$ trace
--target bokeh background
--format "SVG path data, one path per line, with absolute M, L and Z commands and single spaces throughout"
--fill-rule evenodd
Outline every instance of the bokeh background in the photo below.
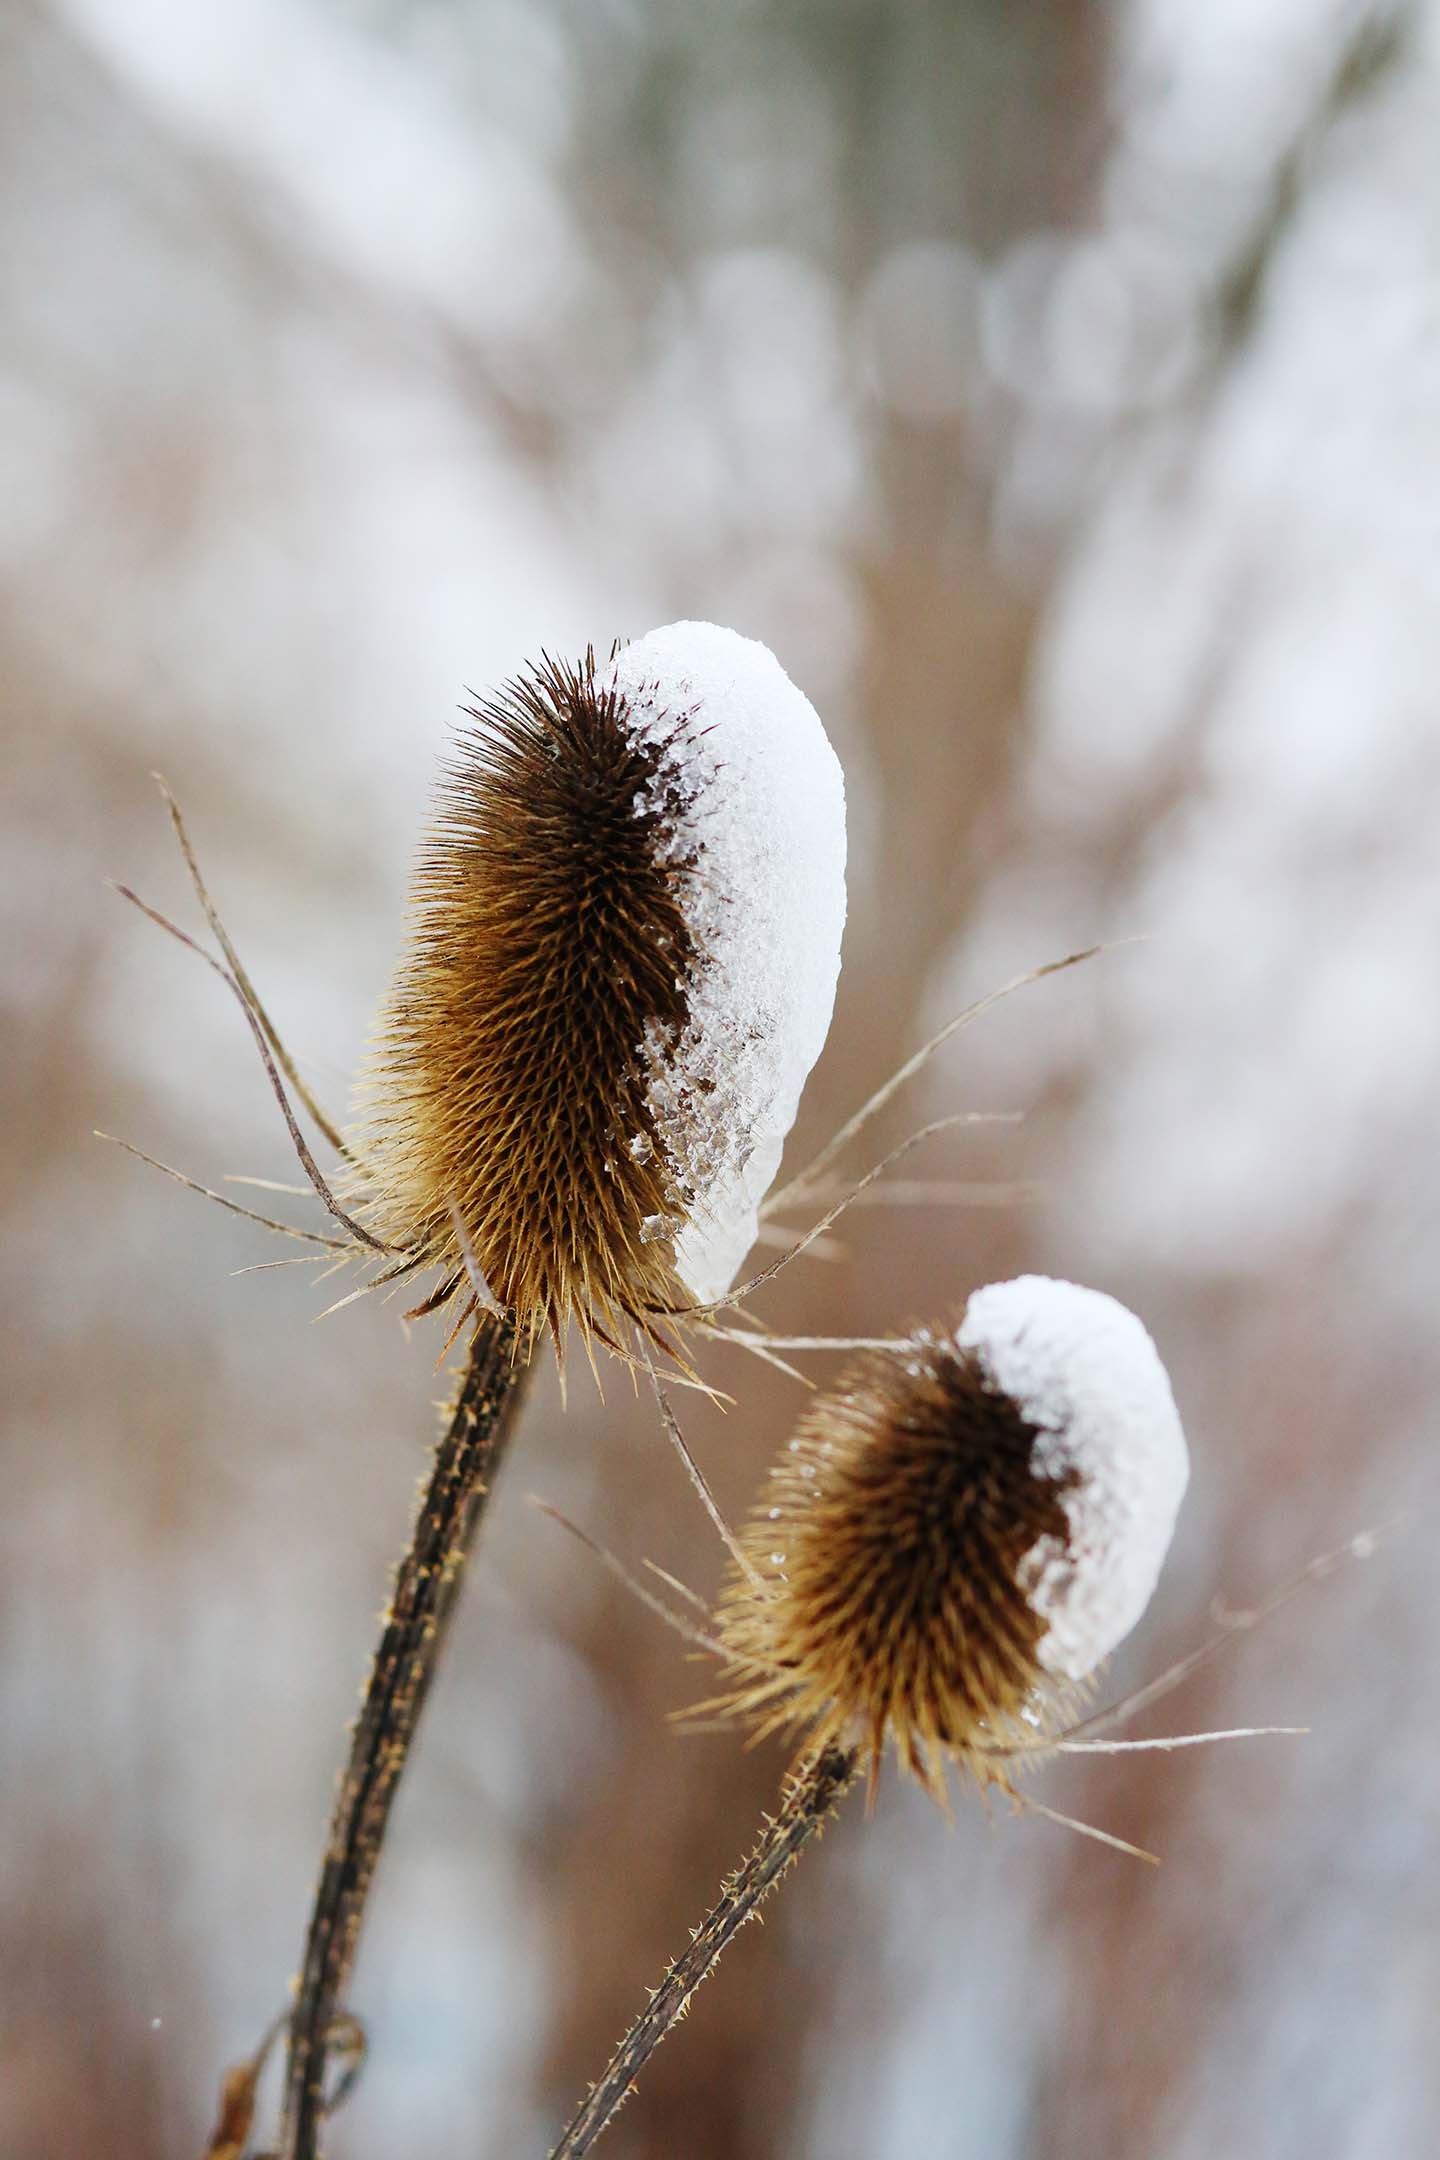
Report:
M 113 874 L 194 922 L 150 769 L 177 787 L 232 933 L 317 1087 L 342 1103 L 391 962 L 430 774 L 464 687 L 691 612 L 768 639 L 826 716 L 850 779 L 853 897 L 840 1005 L 796 1135 L 795 1161 L 950 1010 L 1019 970 L 1100 938 L 1137 942 L 996 1008 L 894 1110 L 887 1136 L 949 1108 L 1023 1110 L 1024 1123 L 936 1142 L 922 1169 L 964 1188 L 950 1205 L 857 1211 L 841 1258 L 795 1266 L 765 1300 L 778 1326 L 870 1332 L 958 1304 L 975 1283 L 1032 1266 L 1102 1285 L 1141 1308 L 1172 1367 L 1196 1476 L 1161 1597 L 1110 1677 L 1119 1690 L 1197 1643 L 1215 1597 L 1243 1602 L 1358 1529 L 1393 1526 L 1376 1557 L 1308 1591 L 1148 1723 L 1307 1722 L 1307 1741 L 1055 1768 L 1044 1798 L 1162 1852 L 1159 1872 L 968 1797 L 948 1827 L 897 1779 L 843 1820 L 701 1996 L 610 2138 L 615 2159 L 1408 2160 L 1440 2146 L 1440 1576 L 1435 1565 L 1440 1266 L 1440 5 L 1342 0 L 734 0 L 2 0 L 0 23 L 0 673 L 3 689 L 4 1486 L 0 1518 L 0 2152 L 199 2160 L 221 2068 L 254 2044 L 294 1970 L 334 1769 L 433 1424 L 438 1338 L 366 1303 L 329 1318 L 306 1269 L 239 1275 L 278 1248 L 88 1137 L 98 1124 L 202 1176 L 294 1174 L 243 1024 L 212 977 L 102 889 Z M 397 1819 L 354 1992 L 375 2056 L 332 2138 L 337 2160 L 540 2154 L 773 1796 L 784 1757 L 666 1723 L 698 1690 L 686 1654 L 525 1501 L 541 1491 L 618 1549 L 714 1590 L 720 1555 L 646 1409 L 616 1377 L 543 1390 L 502 1493 Z M 721 1350 L 708 1367 L 738 1407 L 686 1420 L 727 1506 L 740 1514 L 799 1402 L 795 1384 Z

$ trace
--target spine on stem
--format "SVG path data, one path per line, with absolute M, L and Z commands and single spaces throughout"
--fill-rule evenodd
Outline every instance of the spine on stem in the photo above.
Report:
M 829 1746 L 799 1766 L 774 1817 L 767 1820 L 754 1850 L 724 1885 L 719 1898 L 620 2043 L 600 2079 L 593 2086 L 551 2153 L 551 2160 L 582 2160 L 619 2111 L 650 2055 L 684 2015 L 693 1992 L 711 1972 L 734 1937 L 752 1918 L 836 1809 L 858 1776 L 858 1750 Z

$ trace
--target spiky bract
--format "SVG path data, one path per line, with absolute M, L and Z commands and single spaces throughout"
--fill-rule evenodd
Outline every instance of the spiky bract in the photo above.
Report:
M 486 1282 L 527 1339 L 576 1317 L 608 1335 L 620 1321 L 676 1302 L 669 1241 L 653 1238 L 654 1225 L 684 1222 L 684 1195 L 673 1188 L 646 1097 L 640 1046 L 673 1040 L 686 1022 L 686 985 L 697 959 L 681 899 L 698 861 L 685 844 L 676 760 L 665 755 L 688 720 L 677 714 L 670 730 L 628 728 L 624 700 L 597 687 L 594 654 L 575 667 L 547 659 L 476 709 L 440 785 L 437 815 L 417 870 L 409 947 L 384 1012 L 369 1085 L 365 1161 L 380 1193 L 386 1235 L 463 1285 L 465 1257 L 451 1211 L 457 1211 Z
M 1036 1656 L 1045 1627 L 1018 1585 L 1021 1562 L 1042 1536 L 1065 1536 L 1064 1481 L 1035 1474 L 1035 1432 L 1010 1398 L 989 1385 L 977 1360 L 948 1341 L 925 1334 L 902 1354 L 872 1353 L 808 1410 L 768 1479 L 742 1542 L 755 1579 L 736 1571 L 722 1598 L 719 1630 L 740 1678 L 728 1705 L 766 1729 L 805 1728 L 807 1746 L 858 1740 L 869 1749 L 873 1777 L 889 1739 L 906 1767 L 939 1799 L 947 1755 L 967 1765 L 981 1781 L 1006 1782 L 997 1750 L 1016 1737 L 1036 1738 L 1036 1720 L 1058 1699 Z

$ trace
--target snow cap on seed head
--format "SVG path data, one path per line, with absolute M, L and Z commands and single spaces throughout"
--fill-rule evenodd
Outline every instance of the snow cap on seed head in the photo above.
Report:
M 804 1084 L 826 1038 L 834 1003 L 845 909 L 845 809 L 842 770 L 815 711 L 764 645 L 712 624 L 680 621 L 620 650 L 601 681 L 623 699 L 639 738 L 666 743 L 655 784 L 675 787 L 687 802 L 669 846 L 699 851 L 701 873 L 685 887 L 684 910 L 699 961 L 688 984 L 686 1025 L 673 1043 L 653 1031 L 646 1044 L 647 1094 L 666 1154 L 689 1198 L 674 1240 L 677 1273 L 698 1302 L 718 1298 L 729 1288 L 756 1234 L 759 1206 L 775 1175 Z M 677 734 L 674 722 L 683 712 L 690 723 Z
M 1030 1274 L 974 1292 L 955 1338 L 960 1349 L 973 1353 L 991 1384 L 1014 1402 L 1034 1431 L 1033 1473 L 1063 1484 L 1064 1533 L 1042 1535 L 1022 1561 L 1020 1581 L 1032 1607 L 1048 1624 L 1036 1653 L 1047 1672 L 1073 1681 L 1085 1678 L 1110 1655 L 1142 1616 L 1156 1585 L 1188 1481 L 1188 1452 L 1167 1374 L 1149 1334 L 1136 1316 L 1111 1296 L 1067 1282 Z
M 716 625 L 680 622 L 615 652 L 608 663 L 543 661 L 477 707 L 445 773 L 414 890 L 412 936 L 382 1016 L 358 1149 L 378 1196 L 377 1219 L 390 1242 L 442 1269 L 440 1295 L 464 1294 L 473 1267 L 528 1337 L 573 1319 L 610 1337 L 621 1323 L 712 1300 L 727 1289 L 745 1253 L 833 1007 L 845 906 L 844 792 L 840 769 L 815 711 L 766 648 Z

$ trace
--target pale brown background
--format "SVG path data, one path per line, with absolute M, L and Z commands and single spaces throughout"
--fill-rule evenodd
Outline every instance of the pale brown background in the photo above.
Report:
M 230 1278 L 274 1246 L 88 1139 L 100 1123 L 201 1174 L 292 1174 L 243 1026 L 218 985 L 102 890 L 111 873 L 194 919 L 148 771 L 176 785 L 241 949 L 322 1092 L 341 1102 L 398 941 L 406 866 L 455 704 L 534 656 L 698 612 L 768 639 L 826 715 L 850 776 L 853 899 L 839 1011 L 797 1138 L 813 1143 L 949 1009 L 1018 969 L 1099 937 L 1152 939 L 1024 995 L 952 1049 L 887 1130 L 952 1107 L 1024 1109 L 1019 1131 L 935 1146 L 937 1174 L 1044 1181 L 1023 1208 L 857 1214 L 847 1264 L 798 1267 L 766 1301 L 777 1322 L 866 1332 L 957 1305 L 974 1283 L 1033 1264 L 1107 1287 L 1141 1308 L 1168 1358 L 1193 1443 L 1195 1479 L 1161 1597 L 1110 1679 L 1118 1689 L 1197 1641 L 1215 1593 L 1243 1599 L 1372 1521 L 1399 1522 L 1377 1558 L 1309 1595 L 1152 1722 L 1310 1722 L 1308 1741 L 1054 1771 L 1044 1795 L 1164 1854 L 1159 1874 L 963 1795 L 953 1830 L 893 1778 L 871 1823 L 855 1807 L 695 2006 L 606 2148 L 619 2159 L 1410 2160 L 1440 2143 L 1436 1501 L 1440 1022 L 1440 8 L 1338 1 L 818 0 L 701 7 L 647 0 L 4 0 L 0 22 L 0 667 L 4 690 L 4 1482 L 0 1521 L 0 2152 L 17 2160 L 198 2155 L 220 2067 L 256 2038 L 292 1973 L 332 1775 L 431 1425 L 435 1339 L 368 1305 L 311 1326 L 327 1299 L 302 1269 Z M 783 1757 L 666 1726 L 703 1676 L 524 1501 L 537 1488 L 616 1546 L 714 1588 L 719 1556 L 645 1410 L 618 1380 L 540 1391 L 400 1807 L 356 1989 L 376 2056 L 333 2141 L 338 2160 L 537 2155 L 751 1832 Z M 742 1510 L 797 1404 L 791 1384 L 716 1356 L 740 1408 L 689 1422 L 727 1506 Z

